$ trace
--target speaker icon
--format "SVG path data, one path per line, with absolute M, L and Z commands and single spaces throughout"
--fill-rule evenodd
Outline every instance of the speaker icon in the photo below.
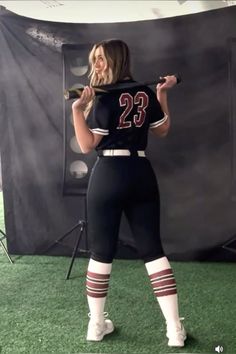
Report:
M 215 351 L 218 353 L 222 353 L 224 349 L 223 346 L 217 345 L 219 346 L 215 347 Z

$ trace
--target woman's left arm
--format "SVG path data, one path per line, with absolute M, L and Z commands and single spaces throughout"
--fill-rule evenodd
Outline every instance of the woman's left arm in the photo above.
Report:
M 88 126 L 85 119 L 84 111 L 88 103 L 93 99 L 95 94 L 93 88 L 86 86 L 83 91 L 79 99 L 73 102 L 72 106 L 72 110 L 74 126 L 76 138 L 79 145 L 83 153 L 89 153 L 98 145 L 101 140 L 103 136 L 92 132 L 91 131 Z

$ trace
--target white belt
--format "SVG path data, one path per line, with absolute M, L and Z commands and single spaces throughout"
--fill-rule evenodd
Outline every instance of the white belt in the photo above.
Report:
M 102 154 L 100 155 L 105 156 L 131 156 L 132 154 L 132 152 L 130 150 L 126 149 L 106 149 L 99 152 Z M 137 156 L 141 157 L 145 157 L 145 151 L 137 151 Z

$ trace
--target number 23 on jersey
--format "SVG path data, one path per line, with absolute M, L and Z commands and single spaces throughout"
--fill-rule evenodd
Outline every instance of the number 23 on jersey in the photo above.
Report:
M 129 128 L 132 126 L 132 122 L 134 123 L 135 127 L 140 127 L 144 124 L 146 115 L 146 109 L 149 103 L 149 99 L 148 95 L 144 92 L 140 91 L 136 93 L 134 97 L 130 94 L 126 92 L 127 93 L 122 93 L 119 99 L 119 103 L 121 107 L 124 107 L 124 112 L 120 115 L 119 120 L 119 124 L 116 129 L 122 129 Z M 132 111 L 136 113 L 131 114 Z M 132 109 L 135 108 L 135 111 Z

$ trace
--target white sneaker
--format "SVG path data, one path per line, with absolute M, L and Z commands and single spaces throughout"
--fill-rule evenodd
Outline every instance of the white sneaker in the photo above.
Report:
M 95 321 L 91 319 L 90 320 L 88 326 L 87 334 L 87 338 L 85 338 L 89 341 L 102 341 L 105 335 L 112 333 L 114 330 L 114 326 L 111 320 L 104 318 L 100 321 Z M 107 312 L 103 315 L 106 317 L 107 316 Z
M 167 328 L 167 332 L 166 335 L 169 340 L 168 342 L 168 346 L 173 347 L 184 347 L 184 341 L 186 340 L 187 336 L 187 334 L 182 323 L 180 327 L 175 327 Z

